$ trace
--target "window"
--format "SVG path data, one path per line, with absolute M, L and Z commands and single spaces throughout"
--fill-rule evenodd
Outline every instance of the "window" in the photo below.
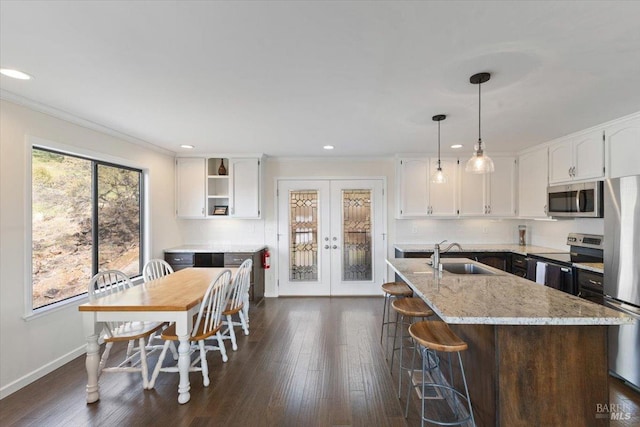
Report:
M 142 223 L 143 213 L 142 204 L 143 174 L 140 170 L 62 153 L 34 146 L 32 150 L 32 306 L 34 310 L 86 293 L 89 280 L 99 271 L 110 269 L 122 270 L 130 277 L 141 275 L 142 266 Z

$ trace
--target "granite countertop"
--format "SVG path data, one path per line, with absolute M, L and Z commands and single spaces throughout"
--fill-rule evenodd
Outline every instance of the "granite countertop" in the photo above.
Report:
M 497 274 L 490 275 L 453 274 L 445 271 L 437 272 L 429 266 L 424 258 L 398 258 L 388 259 L 387 263 L 409 284 L 416 294 L 424 300 L 444 322 L 455 324 L 549 325 L 604 325 L 633 323 L 634 319 L 616 311 L 588 301 L 464 258 L 445 258 L 440 262 L 463 263 L 472 263 Z
M 186 245 L 170 248 L 164 250 L 165 253 L 185 253 L 189 252 L 196 253 L 241 253 L 246 252 L 248 253 L 257 252 L 267 247 L 263 244 L 217 244 L 198 244 Z
M 582 262 L 580 263 L 573 263 L 573 266 L 582 269 L 602 274 L 604 274 L 604 264 L 602 263 L 594 263 Z
M 512 252 L 524 255 L 535 253 L 537 254 L 552 253 L 567 253 L 569 250 L 562 250 L 530 245 L 523 246 L 516 244 L 471 244 L 459 243 L 463 248 L 461 252 Z M 432 253 L 435 243 L 423 243 L 421 244 L 397 244 L 393 247 L 402 252 L 421 252 Z M 447 252 L 460 252 L 456 247 Z M 440 247 L 444 247 L 451 242 L 447 242 Z

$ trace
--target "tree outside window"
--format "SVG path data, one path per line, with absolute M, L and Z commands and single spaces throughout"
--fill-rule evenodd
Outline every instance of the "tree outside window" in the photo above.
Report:
M 142 238 L 142 171 L 62 153 L 33 146 L 32 153 L 32 308 L 37 309 L 87 292 L 88 282 L 96 272 L 108 269 L 118 269 L 133 277 L 141 274 Z

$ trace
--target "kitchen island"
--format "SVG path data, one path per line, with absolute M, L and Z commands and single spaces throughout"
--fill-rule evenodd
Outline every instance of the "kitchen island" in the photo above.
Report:
M 387 259 L 391 267 L 432 309 L 443 320 L 469 345 L 469 350 L 462 353 L 476 422 L 480 426 L 559 426 L 609 425 L 608 414 L 598 413 L 598 409 L 609 402 L 607 356 L 607 325 L 632 323 L 633 319 L 604 307 L 467 259 L 457 258 L 441 258 L 442 263 L 469 263 L 481 266 L 490 274 L 455 274 L 445 271 L 437 272 L 422 258 Z M 463 386 L 455 381 L 456 388 Z

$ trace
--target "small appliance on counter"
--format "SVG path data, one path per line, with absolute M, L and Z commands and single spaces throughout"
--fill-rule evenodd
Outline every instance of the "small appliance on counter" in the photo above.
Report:
M 526 243 L 526 238 L 527 226 L 525 225 L 518 225 L 519 241 L 519 245 L 522 246 L 526 246 L 527 242 Z
M 573 266 L 574 263 L 603 263 L 603 257 L 604 239 L 602 235 L 595 235 L 576 233 L 570 233 L 567 238 L 567 243 L 570 247 L 570 252 L 548 253 L 541 254 L 532 253 L 528 255 L 528 261 L 529 265 L 527 279 L 577 296 L 579 290 L 575 284 L 575 270 Z M 600 292 L 602 295 L 602 288 Z
M 609 368 L 612 373 L 640 389 L 640 216 L 640 175 L 607 180 L 605 187 L 605 212 L 604 229 L 606 238 L 605 247 L 604 304 L 609 307 L 636 319 L 634 324 L 610 327 L 609 334 Z

